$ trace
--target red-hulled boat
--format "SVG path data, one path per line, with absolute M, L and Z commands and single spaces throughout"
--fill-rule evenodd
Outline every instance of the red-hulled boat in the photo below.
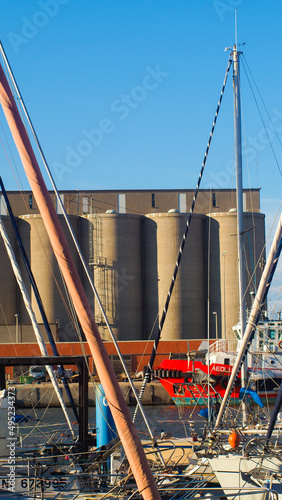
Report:
M 206 403 L 208 398 L 215 401 L 223 398 L 237 353 L 237 340 L 221 340 L 214 342 L 202 360 L 196 358 L 200 351 L 193 356 L 188 354 L 179 355 L 172 355 L 161 363 L 153 372 L 154 377 L 158 379 L 174 401 L 176 405 L 193 406 L 196 402 L 200 404 Z M 249 396 L 256 392 L 262 401 L 275 401 L 282 378 L 282 321 L 259 321 L 255 337 L 251 345 L 247 359 L 248 363 L 247 386 Z M 239 375 L 231 396 L 231 402 L 240 402 L 241 379 Z M 240 336 L 240 329 L 237 324 L 233 331 Z

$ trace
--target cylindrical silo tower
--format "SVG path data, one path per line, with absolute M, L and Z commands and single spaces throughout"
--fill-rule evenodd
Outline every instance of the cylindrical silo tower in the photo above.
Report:
M 0 265 L 0 278 L 1 282 L 0 293 L 0 325 L 15 324 L 16 320 L 15 315 L 19 313 L 17 306 L 17 288 L 18 288 L 12 267 L 2 237 L 0 237 L 0 250 L 1 254 Z M 16 254 L 16 246 L 14 232 L 11 225 L 10 218 L 7 216 L 2 216 L 1 218 L 14 252 Z M 14 338 L 7 339 L 8 343 L 15 340 Z
M 92 263 L 94 270 L 94 283 L 116 340 L 143 340 L 143 287 L 142 264 L 142 217 L 138 215 L 126 214 L 118 214 L 113 211 L 103 214 L 93 214 L 85 217 L 92 223 L 92 242 L 89 259 Z M 95 300 L 95 319 L 101 335 L 104 340 L 110 340 L 110 336 L 100 309 Z
M 215 337 L 215 323 L 212 317 L 213 313 L 217 314 L 218 324 L 218 336 L 222 338 L 228 338 L 233 339 L 234 335 L 232 329 L 239 321 L 239 296 L 238 263 L 237 228 L 237 215 L 236 210 L 232 210 L 226 213 L 218 213 L 208 214 L 211 219 L 211 238 L 210 281 L 211 285 L 210 302 L 210 315 L 212 337 Z M 245 278 L 246 294 L 245 292 L 247 310 L 251 308 L 253 295 L 256 291 L 261 275 L 265 256 L 264 249 L 265 236 L 264 229 L 264 214 L 258 213 L 245 212 L 243 217 L 244 227 L 244 256 Z
M 184 251 L 163 329 L 161 338 L 165 340 L 202 338 L 206 338 L 205 289 L 204 264 L 205 260 L 204 251 L 204 224 L 205 216 L 194 213 Z M 146 215 L 144 236 L 147 256 L 145 260 L 146 272 L 146 277 L 150 275 L 158 279 L 158 312 L 156 308 L 155 287 L 152 287 L 150 281 L 146 280 L 148 285 L 145 292 L 147 308 L 147 331 L 149 336 L 156 318 L 156 313 L 162 314 L 164 305 L 173 273 L 180 244 L 186 226 L 187 214 L 178 213 L 174 210 L 167 213 Z
M 21 216 L 19 222 L 19 228 L 25 249 L 30 259 L 31 266 L 49 323 L 58 323 L 59 341 L 74 341 L 78 339 L 75 330 L 69 296 L 66 291 L 56 259 L 48 236 L 41 215 L 36 214 Z M 20 258 L 20 267 L 32 300 L 32 304 L 38 322 L 42 324 L 42 320 L 35 297 L 31 289 L 22 260 Z M 63 216 L 59 215 L 60 220 L 67 240 L 76 265 L 79 269 L 79 260 L 71 237 Z M 25 309 L 23 302 L 21 300 L 20 313 L 20 323 L 30 323 L 29 317 Z M 77 239 L 78 239 L 78 216 L 69 216 L 69 219 Z

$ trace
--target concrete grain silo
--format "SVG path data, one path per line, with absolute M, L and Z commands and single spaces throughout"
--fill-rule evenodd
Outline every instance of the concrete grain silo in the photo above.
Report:
M 0 325 L 11 325 L 15 324 L 16 320 L 15 316 L 18 312 L 17 305 L 17 292 L 18 286 L 15 279 L 10 260 L 7 253 L 2 237 L 0 237 L 0 250 L 1 254 L 0 265 L 0 278 L 1 282 L 0 293 Z M 10 220 L 9 216 L 1 216 L 2 222 L 5 227 L 7 233 L 14 252 L 17 254 L 17 248 L 13 229 Z M 7 341 L 10 342 L 15 341 L 15 338 L 8 338 L 6 334 Z
M 26 252 L 30 260 L 31 266 L 40 294 L 48 321 L 53 324 L 58 322 L 59 341 L 77 340 L 72 317 L 70 313 L 70 306 L 68 294 L 66 293 L 59 268 L 44 225 L 41 215 L 26 215 L 19 218 L 19 228 L 20 232 Z M 63 216 L 59 214 L 59 218 L 70 249 L 76 265 L 79 270 L 79 260 L 71 237 Z M 42 319 L 37 304 L 35 297 L 31 289 L 24 265 L 20 258 L 20 266 L 30 295 L 32 299 L 32 304 L 38 322 L 42 323 Z M 20 323 L 30 323 L 30 320 L 22 301 L 20 303 Z M 68 216 L 75 235 L 78 239 L 78 216 Z
M 94 283 L 112 329 L 117 340 L 141 340 L 143 336 L 143 309 L 142 244 L 142 217 L 138 215 L 124 214 L 118 214 L 111 210 L 105 214 L 97 214 L 85 216 L 92 225 L 92 239 L 89 260 L 93 264 L 94 274 Z M 104 340 L 110 340 L 109 333 L 97 302 L 95 302 L 95 319 L 101 335 Z
M 204 224 L 205 216 L 194 214 L 192 219 L 188 237 L 170 303 L 161 338 L 165 340 L 202 338 L 206 337 L 205 305 L 204 252 Z M 173 273 L 180 244 L 186 226 L 187 214 L 178 213 L 174 210 L 168 213 L 156 214 L 150 214 L 146 216 L 144 235 L 147 256 L 145 260 L 146 272 L 146 281 L 147 287 L 145 292 L 147 309 L 147 322 L 146 327 L 149 337 L 158 311 L 161 316 Z M 158 281 L 158 306 L 156 307 L 156 277 Z M 155 284 L 152 288 L 148 277 L 150 274 Z
M 237 215 L 236 210 L 231 210 L 230 212 L 209 214 L 212 220 L 211 225 L 211 254 L 210 277 L 211 288 L 210 299 L 210 306 L 211 315 L 215 312 L 218 318 L 218 336 L 224 338 L 235 338 L 231 328 L 238 323 L 239 317 L 238 251 L 237 243 Z M 252 302 L 252 295 L 256 291 L 261 275 L 264 258 L 264 243 L 265 239 L 264 228 L 264 215 L 260 213 L 245 212 L 243 217 L 244 229 L 244 257 L 246 297 L 246 308 L 250 310 Z M 214 319 L 210 316 L 212 336 L 215 336 L 214 326 L 215 327 Z

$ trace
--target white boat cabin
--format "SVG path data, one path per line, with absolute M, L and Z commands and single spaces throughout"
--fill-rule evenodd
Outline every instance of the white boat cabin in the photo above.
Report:
M 281 376 L 282 370 L 282 321 L 262 321 L 258 323 L 255 335 L 248 353 L 247 358 L 249 368 L 265 370 Z M 240 323 L 233 327 L 234 337 L 238 339 L 222 339 L 218 340 L 210 346 L 209 352 L 206 356 L 206 362 L 210 364 L 215 363 L 229 365 L 233 365 L 235 361 L 237 353 L 240 347 L 241 332 Z

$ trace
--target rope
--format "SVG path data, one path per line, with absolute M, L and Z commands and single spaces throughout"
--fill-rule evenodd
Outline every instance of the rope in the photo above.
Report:
M 223 84 L 215 115 L 205 153 L 195 192 L 189 214 L 187 219 L 185 231 L 182 238 L 172 278 L 163 311 L 159 324 L 157 336 L 154 343 L 151 355 L 140 392 L 139 397 L 141 401 L 147 382 L 150 380 L 152 369 L 156 354 L 158 345 L 161 335 L 162 330 L 166 317 L 171 297 L 178 272 L 186 241 L 191 222 L 192 214 L 193 214 L 196 201 L 205 166 L 211 143 L 220 107 L 229 71 L 231 66 L 232 60 L 229 60 Z M 133 419 L 134 422 L 138 410 L 137 406 L 135 412 Z

